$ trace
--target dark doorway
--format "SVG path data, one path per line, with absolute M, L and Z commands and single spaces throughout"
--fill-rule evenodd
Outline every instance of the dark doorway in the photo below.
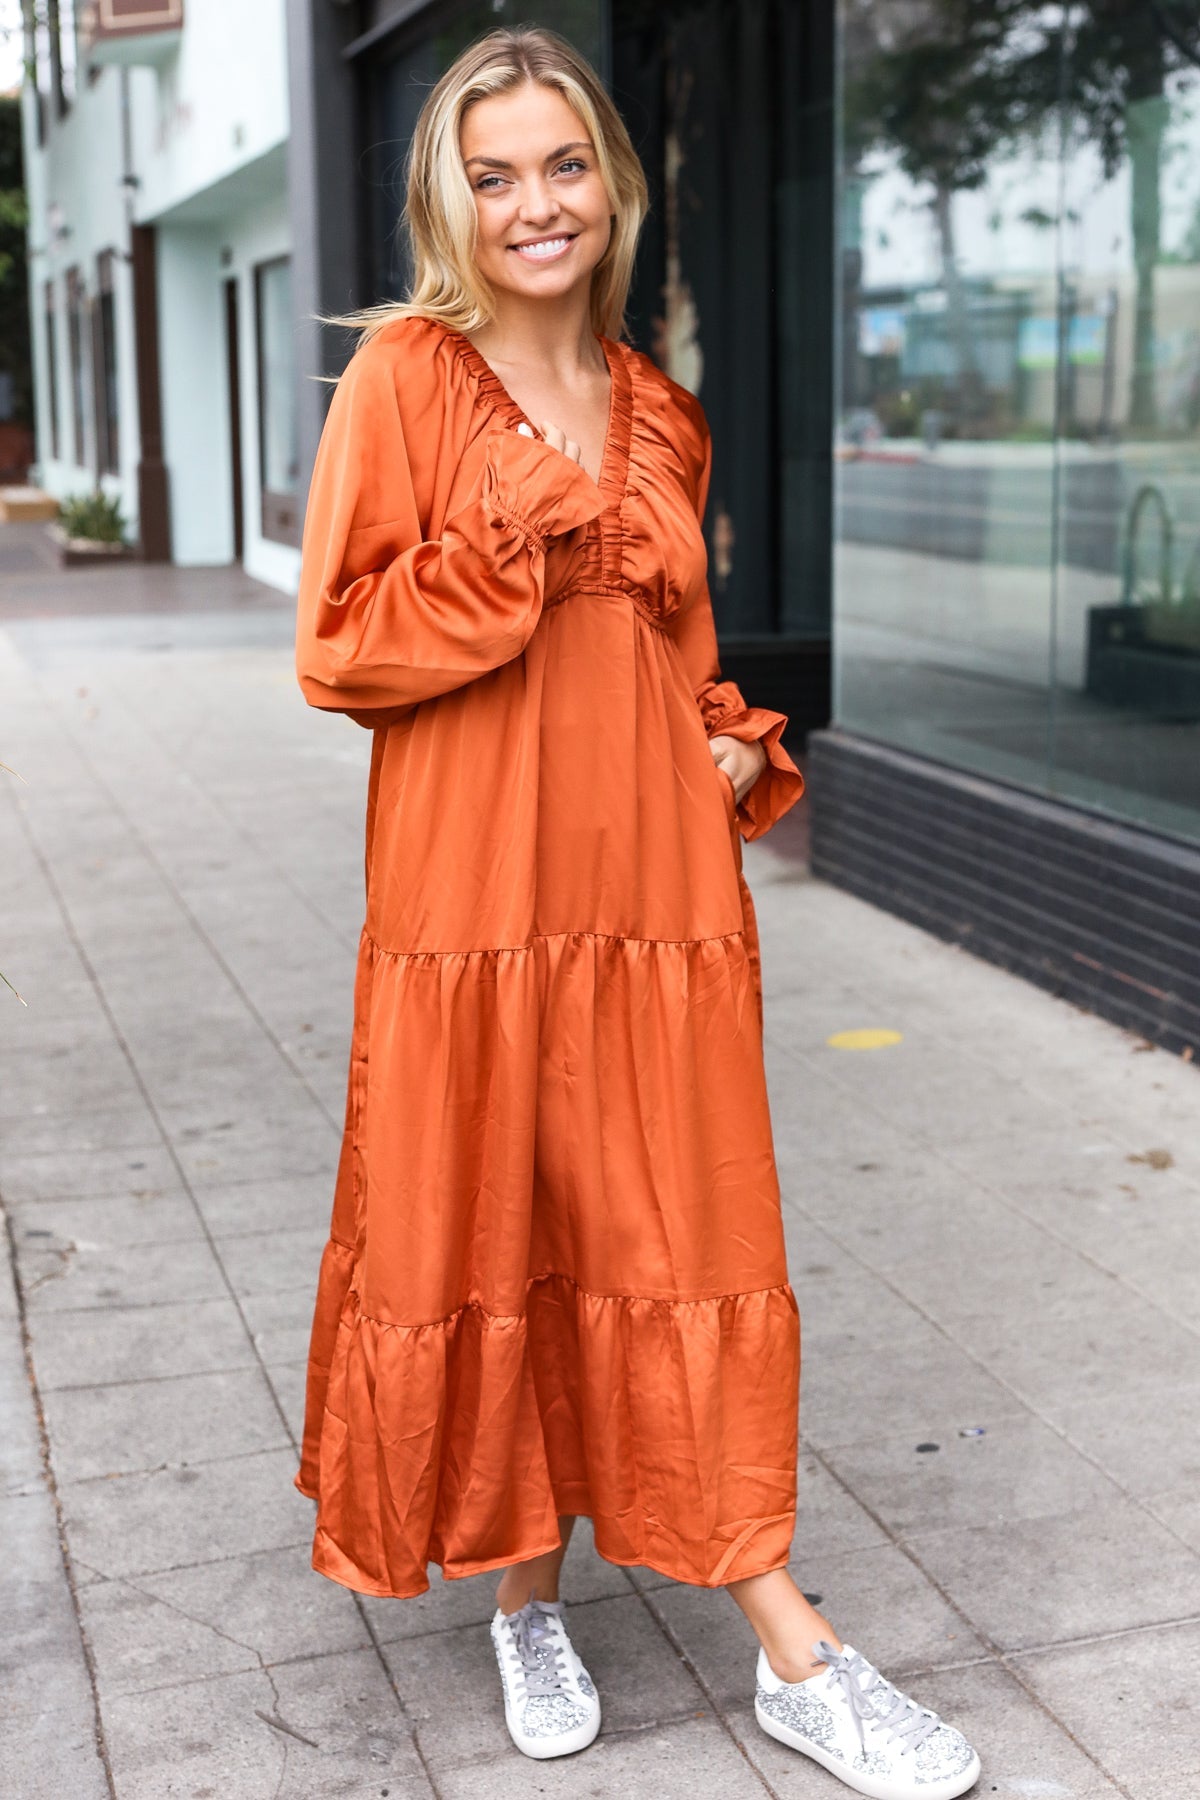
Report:
M 134 225 L 131 240 L 140 453 L 138 467 L 139 532 L 143 561 L 163 564 L 171 561 L 170 497 L 168 472 L 164 462 L 159 349 L 156 226 Z
M 231 480 L 232 486 L 233 560 L 239 563 L 244 559 L 244 529 L 242 443 L 238 281 L 236 277 L 224 282 Z
M 712 429 L 714 454 L 707 520 L 710 581 L 724 672 L 763 705 L 789 713 L 796 735 L 829 717 L 833 266 L 833 8 L 826 4 L 801 7 L 793 0 L 612 0 L 613 91 L 647 171 L 652 195 L 628 310 L 634 342 L 700 398 Z

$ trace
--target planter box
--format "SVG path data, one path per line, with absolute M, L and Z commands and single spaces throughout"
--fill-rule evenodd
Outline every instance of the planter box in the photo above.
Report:
M 1187 721 L 1200 720 L 1200 604 L 1192 601 L 1175 604 L 1123 604 L 1089 608 L 1086 691 L 1091 697 L 1111 705 L 1134 709 L 1151 717 Z
M 97 540 L 70 537 L 60 524 L 50 524 L 48 528 L 48 535 L 55 544 L 62 567 L 95 566 L 136 559 L 137 547 L 122 543 L 114 543 Z
M 37 488 L 25 486 L 0 487 L 0 522 L 40 522 L 56 519 L 59 510 L 57 501 Z

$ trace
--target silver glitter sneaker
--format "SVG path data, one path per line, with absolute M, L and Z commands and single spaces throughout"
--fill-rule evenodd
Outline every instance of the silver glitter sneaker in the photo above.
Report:
M 960 1732 L 903 1694 L 847 1643 L 839 1653 L 824 1639 L 813 1646 L 813 1654 L 827 1664 L 827 1668 L 798 1683 L 785 1683 L 776 1676 L 763 1649 L 758 1654 L 755 1712 L 759 1723 L 769 1735 L 813 1758 L 853 1790 L 871 1800 L 951 1800 L 965 1793 L 981 1775 L 979 1757 Z
M 563 1621 L 563 1603 L 532 1600 L 512 1615 L 497 1609 L 490 1628 L 502 1680 L 507 1727 L 516 1746 L 529 1757 L 545 1759 L 576 1752 L 591 1744 L 600 1729 L 601 1708 L 594 1684 L 572 1645 Z

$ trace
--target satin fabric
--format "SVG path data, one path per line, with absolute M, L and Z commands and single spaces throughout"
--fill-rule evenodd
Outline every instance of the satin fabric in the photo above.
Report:
M 787 1273 L 762 1059 L 760 978 L 753 907 L 741 869 L 741 839 L 759 837 L 802 793 L 802 778 L 780 743 L 784 718 L 749 706 L 719 671 L 701 527 L 711 459 L 700 405 L 628 346 L 600 338 L 612 377 L 609 426 L 599 479 L 518 428 L 524 416 L 467 337 L 430 320 L 393 323 L 356 354 L 332 399 L 307 508 L 297 635 L 298 680 L 312 706 L 346 713 L 375 731 L 367 801 L 366 914 L 358 966 L 345 1132 L 313 1323 L 300 1489 L 318 1501 L 313 1567 L 358 1592 L 409 1597 L 426 1590 L 431 1561 L 453 1578 L 526 1559 L 558 1545 L 557 1513 L 590 1515 L 601 1556 L 706 1586 L 785 1564 L 794 1528 L 800 1324 Z M 715 732 L 763 743 L 769 764 L 741 805 L 707 747 Z

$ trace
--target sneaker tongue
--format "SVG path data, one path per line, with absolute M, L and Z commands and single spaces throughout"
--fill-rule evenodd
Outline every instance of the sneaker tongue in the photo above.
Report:
M 550 1696 L 563 1692 L 564 1673 L 559 1664 L 559 1652 L 554 1646 L 544 1615 L 549 1612 L 555 1616 L 561 1615 L 562 1604 L 531 1600 L 511 1620 L 514 1641 L 523 1669 L 527 1696 Z

